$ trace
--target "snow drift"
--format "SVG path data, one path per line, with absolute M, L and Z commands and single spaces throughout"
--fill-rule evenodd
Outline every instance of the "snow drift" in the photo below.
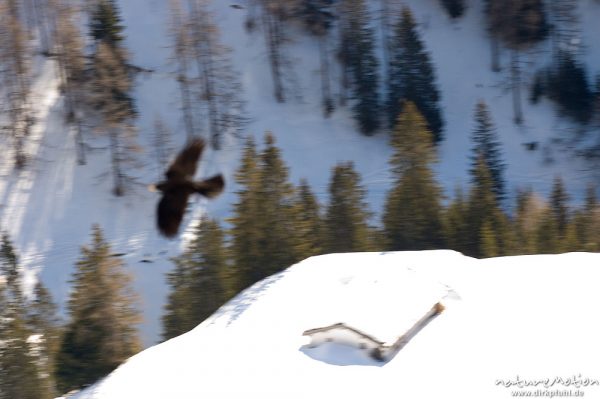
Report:
M 260 282 L 241 293 L 192 331 L 146 350 L 133 357 L 101 382 L 75 395 L 76 399 L 240 397 L 283 398 L 367 397 L 388 398 L 504 398 L 514 396 L 537 396 L 600 395 L 600 326 L 597 305 L 600 301 L 600 255 L 581 253 L 511 257 L 476 260 L 451 251 L 416 252 L 334 254 L 310 258 Z M 303 331 L 341 322 L 383 341 L 398 338 L 438 300 L 446 309 L 420 331 L 388 362 L 377 361 L 359 346 L 327 339 L 312 347 Z

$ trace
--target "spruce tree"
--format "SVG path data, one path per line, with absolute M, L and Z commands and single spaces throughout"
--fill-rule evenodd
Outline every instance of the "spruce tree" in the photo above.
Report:
M 586 190 L 586 196 L 584 205 L 581 209 L 577 211 L 573 217 L 573 223 L 575 227 L 582 250 L 596 252 L 600 250 L 600 208 L 596 194 L 596 189 L 594 185 L 589 185 Z
M 329 200 L 325 217 L 325 236 L 323 249 L 325 253 L 366 251 L 373 249 L 373 231 L 368 222 L 371 215 L 368 209 L 368 205 L 365 200 L 366 190 L 362 187 L 359 174 L 355 170 L 352 162 L 338 163 L 333 169 L 329 187 Z
M 176 268 L 166 276 L 171 289 L 167 302 L 166 312 L 163 318 L 163 338 L 166 340 L 191 330 L 216 311 L 227 299 L 224 277 L 227 266 L 227 256 L 224 244 L 224 233 L 217 222 L 203 217 L 197 227 L 194 238 L 186 250 L 179 256 L 173 259 Z
M 537 227 L 537 253 L 547 254 L 560 253 L 561 251 L 561 240 L 556 218 L 550 206 L 545 210 Z
M 297 197 L 296 202 L 298 219 L 296 229 L 301 247 L 298 251 L 306 258 L 316 255 L 321 254 L 323 245 L 324 233 L 323 221 L 320 210 L 320 205 L 314 195 L 305 179 L 302 179 L 297 190 Z
M 390 127 L 394 127 L 398 117 L 403 110 L 403 104 L 410 102 L 414 103 L 427 122 L 427 128 L 433 135 L 434 142 L 438 144 L 443 138 L 443 119 L 439 103 L 440 95 L 435 83 L 434 67 L 416 28 L 416 24 L 409 8 L 405 7 L 402 11 L 402 16 L 395 29 L 395 37 L 392 41 L 389 71 L 389 80 L 387 88 L 387 107 Z
M 558 232 L 561 236 L 565 234 L 567 226 L 569 222 L 569 208 L 568 206 L 569 196 L 564 186 L 563 180 L 559 177 L 555 177 L 552 188 L 552 191 L 550 197 L 550 206 L 552 214 L 555 220 Z
M 476 106 L 475 115 L 475 127 L 472 133 L 472 138 L 473 146 L 471 158 L 471 176 L 475 177 L 478 159 L 481 155 L 489 170 L 493 183 L 493 191 L 499 204 L 504 200 L 505 196 L 504 165 L 500 148 L 500 141 L 487 106 L 484 101 L 479 101 Z
M 485 257 L 490 255 L 492 248 L 495 255 L 503 255 L 507 253 L 510 244 L 508 219 L 498 205 L 493 189 L 493 180 L 489 169 L 482 155 L 478 157 L 477 167 L 474 172 L 474 177 L 469 196 L 468 203 L 467 217 L 468 249 L 467 255 L 477 257 Z
M 124 263 L 118 258 L 111 256 L 111 249 L 99 226 L 95 225 L 92 230 L 92 241 L 90 245 L 82 247 L 80 260 L 76 264 L 76 270 L 73 276 L 71 292 L 68 303 L 70 320 L 65 329 L 57 357 L 57 381 L 60 391 L 65 392 L 83 387 L 93 383 L 113 370 L 140 349 L 136 325 L 139 321 L 138 311 L 135 307 L 135 297 L 130 285 L 131 277 L 124 269 Z
M 594 109 L 594 93 L 589 84 L 584 64 L 576 59 L 575 55 L 567 51 L 559 51 L 556 61 L 557 65 L 549 71 L 547 84 L 549 97 L 559 105 L 561 112 L 578 122 L 583 123 L 588 123 L 593 114 Z
M 379 86 L 379 78 L 378 73 L 379 63 L 375 53 L 375 38 L 368 9 L 364 0 L 341 0 L 345 5 L 348 14 L 345 18 L 341 53 L 345 54 L 343 67 L 348 68 L 351 79 L 352 97 L 354 101 L 353 110 L 355 119 L 361 132 L 367 135 L 373 135 L 380 126 L 380 106 L 378 90 Z
M 444 236 L 444 240 L 447 248 L 463 253 L 468 253 L 468 227 L 466 218 L 467 216 L 468 204 L 461 189 L 457 188 L 453 199 L 447 207 L 443 209 L 442 218 Z
M 543 218 L 548 205 L 540 198 L 535 195 L 531 190 L 525 190 L 517 192 L 516 205 L 516 210 L 514 218 L 514 226 L 517 245 L 515 254 L 533 254 L 537 252 L 537 229 Z
M 490 220 L 486 220 L 482 225 L 480 231 L 480 235 L 479 239 L 480 243 L 480 256 L 483 258 L 495 257 L 499 255 L 498 241 L 493 227 Z
M 262 275 L 256 266 L 256 260 L 260 255 L 260 237 L 261 227 L 259 221 L 258 198 L 259 170 L 257 149 L 254 141 L 250 136 L 245 143 L 240 164 L 235 176 L 236 182 L 240 188 L 237 192 L 238 201 L 233 206 L 233 215 L 229 220 L 232 226 L 230 231 L 232 255 L 236 271 L 237 281 L 235 291 L 239 291 L 260 280 Z
M 36 362 L 39 370 L 41 386 L 45 398 L 51 399 L 57 396 L 56 385 L 54 376 L 56 364 L 56 355 L 60 341 L 60 321 L 57 315 L 57 308 L 52 299 L 51 295 L 41 281 L 38 281 L 34 288 L 34 297 L 28 307 L 27 322 L 30 330 L 36 337 L 36 346 L 35 351 L 38 358 Z
M 451 18 L 455 19 L 460 17 L 464 14 L 465 10 L 465 5 L 464 0 L 440 0 L 442 5 L 446 10 Z
M 298 218 L 294 200 L 296 191 L 288 181 L 288 169 L 281 158 L 280 151 L 276 146 L 273 135 L 268 133 L 265 137 L 265 149 L 257 155 L 253 141 L 249 141 L 245 149 L 240 168 L 235 178 L 242 188 L 238 193 L 239 200 L 234 207 L 234 215 L 230 220 L 233 227 L 231 231 L 232 241 L 232 250 L 238 282 L 238 291 L 258 281 L 291 265 L 302 258 L 300 251 L 301 246 L 295 224 Z
M 274 136 L 268 132 L 265 137 L 265 147 L 259 158 L 260 167 L 258 199 L 260 223 L 262 229 L 261 240 L 262 238 L 260 264 L 267 276 L 284 269 L 303 258 L 303 254 L 299 252 L 300 244 L 296 229 L 297 211 L 295 204 L 296 193 L 294 188 L 288 180 L 289 171 L 282 158 L 280 149 L 276 145 Z
M 48 398 L 51 392 L 44 392 L 44 382 L 41 374 L 42 370 L 38 368 L 39 357 L 35 355 L 32 343 L 34 335 L 27 325 L 26 305 L 22 290 L 22 281 L 17 256 L 8 235 L 3 234 L 0 250 L 0 385 L 0 399 L 43 399 Z
M 427 127 L 427 123 L 414 104 L 409 102 L 403 105 L 403 111 L 391 136 L 391 145 L 395 149 L 390 162 L 395 181 L 387 198 L 383 216 L 384 233 L 388 250 L 415 250 L 441 248 L 443 244 L 443 235 L 441 214 L 442 208 L 440 203 L 441 189 L 435 180 L 432 165 L 436 159 L 435 150 L 431 133 Z
M 103 41 L 113 46 L 119 45 L 124 38 L 122 34 L 124 28 L 121 23 L 121 18 L 116 4 L 114 0 L 99 0 L 92 11 L 90 18 L 90 34 L 95 41 Z

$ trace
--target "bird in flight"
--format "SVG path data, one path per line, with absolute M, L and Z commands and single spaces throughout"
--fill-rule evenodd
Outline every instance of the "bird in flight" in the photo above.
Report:
M 224 180 L 221 174 L 216 175 L 205 180 L 199 181 L 193 180 L 197 165 L 205 145 L 203 139 L 198 138 L 190 140 L 169 167 L 165 174 L 165 179 L 152 187 L 162 192 L 162 197 L 157 206 L 157 226 L 161 234 L 170 238 L 176 236 L 184 214 L 190 194 L 197 193 L 208 198 L 213 198 L 222 192 L 224 187 Z

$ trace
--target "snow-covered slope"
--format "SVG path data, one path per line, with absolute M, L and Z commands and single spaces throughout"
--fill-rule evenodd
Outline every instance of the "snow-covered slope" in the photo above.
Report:
M 600 255 L 582 253 L 548 256 L 527 256 L 477 260 L 449 251 L 337 254 L 310 258 L 254 285 L 233 299 L 195 329 L 134 356 L 101 382 L 76 395 L 72 399 L 229 398 L 233 397 L 264 398 L 404 398 L 507 398 L 512 392 L 580 390 L 588 397 L 600 396 L 600 322 L 597 310 L 600 294 L 598 290 Z M 303 331 L 335 322 L 345 322 L 380 339 L 400 335 L 418 318 L 416 309 L 440 301 L 447 308 L 425 327 L 390 361 L 383 363 L 373 360 L 365 351 L 333 341 L 310 348 L 302 335 Z M 536 387 L 520 388 L 518 384 L 539 382 Z
M 157 236 L 154 226 L 156 195 L 146 192 L 145 185 L 154 181 L 159 174 L 150 145 L 155 117 L 160 116 L 174 131 L 173 145 L 176 149 L 184 140 L 176 85 L 169 60 L 167 28 L 168 2 L 161 0 L 118 0 L 124 21 L 126 42 L 133 63 L 156 72 L 141 75 L 136 83 L 135 97 L 139 110 L 139 142 L 144 150 L 139 156 L 140 168 L 132 171 L 139 179 L 123 199 L 112 196 L 106 138 L 99 133 L 86 132 L 86 141 L 90 147 L 87 166 L 77 165 L 73 132 L 64 122 L 62 101 L 52 61 L 40 63 L 33 90 L 37 122 L 28 147 L 32 163 L 17 176 L 11 168 L 10 158 L 5 158 L 0 173 L 0 227 L 11 235 L 19 252 L 30 282 L 40 275 L 60 305 L 65 305 L 69 291 L 69 280 L 81 246 L 88 242 L 92 223 L 102 227 L 115 252 L 123 255 L 134 276 L 135 288 L 141 295 L 144 321 L 141 329 L 145 346 L 157 342 L 166 289 L 164 276 L 172 267 L 170 258 L 180 253 L 185 241 L 167 241 Z M 547 101 L 535 106 L 525 103 L 525 125 L 517 128 L 512 122 L 511 93 L 507 90 L 508 67 L 499 74 L 489 71 L 489 44 L 485 36 L 479 1 L 470 1 L 466 16 L 455 22 L 450 21 L 437 0 L 404 0 L 413 11 L 436 67 L 446 121 L 445 140 L 441 145 L 438 178 L 450 197 L 457 183 L 466 186 L 473 108 L 479 98 L 487 101 L 503 142 L 509 188 L 532 187 L 542 194 L 547 193 L 555 175 L 562 174 L 574 199 L 582 197 L 585 185 L 594 179 L 593 174 L 563 146 L 553 144 L 557 138 L 569 138 L 569 124 L 557 117 Z M 224 42 L 233 49 L 232 56 L 242 82 L 250 123 L 246 133 L 260 138 L 267 129 L 275 134 L 294 183 L 305 176 L 323 204 L 327 201 L 327 188 L 331 168 L 339 161 L 352 160 L 361 174 L 371 208 L 377 215 L 381 210 L 390 182 L 388 160 L 391 153 L 385 133 L 367 138 L 358 133 L 347 109 L 337 109 L 329 120 L 321 117 L 317 43 L 298 34 L 289 47 L 303 100 L 279 104 L 273 100 L 270 74 L 263 36 L 259 31 L 248 36 L 243 27 L 246 10 L 229 7 L 233 2 L 216 0 L 212 4 Z M 189 226 L 203 211 L 222 220 L 230 214 L 236 191 L 233 175 L 238 163 L 239 143 L 232 139 L 219 153 L 207 152 L 199 171 L 202 176 L 223 172 L 228 182 L 226 193 L 213 202 L 198 201 L 184 223 Z M 586 47 L 585 59 L 592 75 L 600 71 L 600 4 L 594 0 L 581 0 L 583 42 Z M 527 75 L 543 64 L 548 54 L 540 48 L 523 58 Z M 536 140 L 549 151 L 527 152 L 521 143 Z M 544 164 L 545 154 L 552 155 L 556 163 Z M 373 9 L 377 9 L 379 2 L 372 0 Z

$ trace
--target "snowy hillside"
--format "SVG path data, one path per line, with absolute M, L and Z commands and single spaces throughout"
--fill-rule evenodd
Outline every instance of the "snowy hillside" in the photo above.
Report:
M 530 256 L 475 260 L 450 251 L 332 254 L 308 259 L 247 289 L 192 331 L 134 356 L 100 383 L 72 397 L 76 399 L 189 398 L 207 397 L 216 398 L 245 397 L 278 398 L 351 398 L 366 397 L 389 398 L 505 398 L 517 393 L 540 390 L 546 392 L 583 391 L 586 397 L 600 396 L 600 346 L 597 341 L 600 330 L 597 308 L 600 298 L 598 287 L 600 255 L 580 253 L 550 256 Z M 395 357 L 384 363 L 371 359 L 365 350 L 333 341 L 310 348 L 302 335 L 303 331 L 337 322 L 343 322 L 383 340 L 402 334 L 437 300 L 445 306 L 445 310 L 420 331 Z M 519 387 L 527 382 L 538 386 Z
M 52 60 L 41 64 L 34 83 L 35 116 L 37 121 L 27 150 L 34 162 L 17 177 L 8 162 L 4 166 L 0 183 L 0 227 L 8 232 L 15 243 L 30 283 L 39 275 L 49 287 L 56 301 L 63 307 L 69 292 L 69 280 L 81 246 L 89 242 L 92 223 L 102 227 L 116 254 L 121 254 L 134 275 L 135 288 L 141 295 L 143 314 L 142 336 L 146 346 L 157 343 L 160 332 L 160 318 L 166 294 L 165 275 L 172 267 L 170 258 L 180 253 L 186 240 L 167 241 L 157 235 L 154 225 L 155 194 L 146 192 L 145 186 L 155 180 L 160 172 L 153 159 L 150 144 L 154 119 L 160 115 L 175 133 L 174 148 L 179 147 L 184 137 L 178 102 L 178 93 L 169 59 L 167 31 L 168 2 L 159 0 L 119 0 L 125 31 L 126 43 L 134 64 L 156 71 L 138 77 L 135 95 L 139 110 L 139 141 L 144 150 L 139 156 L 140 166 L 133 172 L 139 180 L 124 198 L 115 198 L 110 191 L 109 156 L 106 137 L 86 131 L 86 141 L 90 147 L 87 166 L 76 165 L 74 132 L 64 125 L 63 104 Z M 508 83 L 508 67 L 498 75 L 489 69 L 489 43 L 485 37 L 479 2 L 471 1 L 465 16 L 456 22 L 451 22 L 436 0 L 405 0 L 414 13 L 436 68 L 446 122 L 445 139 L 441 144 L 438 177 L 450 197 L 455 186 L 467 184 L 469 143 L 474 105 L 480 99 L 486 99 L 503 141 L 509 188 L 530 187 L 542 194 L 547 194 L 555 175 L 562 174 L 572 195 L 580 199 L 587 184 L 597 177 L 564 146 L 555 143 L 564 136 L 569 124 L 555 116 L 550 103 L 543 102 L 535 107 L 525 102 L 525 125 L 517 128 L 512 122 L 512 107 Z M 326 202 L 330 168 L 339 161 L 353 160 L 368 191 L 368 198 L 373 212 L 380 212 L 390 181 L 388 161 L 391 152 L 385 133 L 367 138 L 358 133 L 347 109 L 337 109 L 331 118 L 324 119 L 320 112 L 317 43 L 299 35 L 290 46 L 302 99 L 282 104 L 274 102 L 264 40 L 260 33 L 248 34 L 244 29 L 245 10 L 233 8 L 228 1 L 214 1 L 213 6 L 224 42 L 233 48 L 234 65 L 240 73 L 250 120 L 247 132 L 261 139 L 266 129 L 274 132 L 295 184 L 305 176 L 322 202 Z M 211 203 L 199 199 L 184 221 L 189 226 L 203 211 L 221 220 L 229 215 L 236 190 L 233 179 L 239 156 L 239 143 L 231 139 L 221 151 L 206 154 L 198 174 L 203 176 L 223 172 L 228 182 L 225 194 Z M 595 38 L 600 37 L 600 6 L 593 0 L 581 0 L 583 39 L 586 48 L 585 59 L 592 74 L 600 71 L 600 45 Z M 543 47 L 524 57 L 531 73 L 544 64 Z M 528 153 L 522 143 L 539 140 L 542 150 Z M 549 156 L 554 163 L 544 163 Z

